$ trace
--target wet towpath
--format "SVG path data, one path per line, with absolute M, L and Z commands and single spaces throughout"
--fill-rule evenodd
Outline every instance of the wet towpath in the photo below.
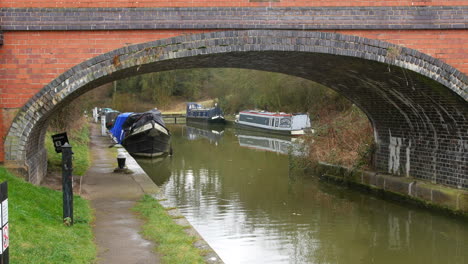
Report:
M 131 209 L 139 198 L 145 193 L 156 193 L 155 185 L 141 177 L 142 170 L 137 166 L 133 167 L 133 159 L 127 160 L 127 166 L 135 173 L 131 174 L 117 173 L 113 172 L 117 165 L 116 157 L 119 150 L 108 146 L 112 144 L 108 137 L 100 135 L 99 127 L 93 123 L 91 131 L 91 142 L 92 164 L 84 177 L 82 185 L 83 195 L 91 201 L 91 205 L 95 211 L 94 231 L 96 243 L 98 247 L 98 263 L 119 263 L 134 264 L 159 263 L 159 257 L 153 251 L 155 245 L 151 242 L 142 238 L 139 232 L 143 223 Z

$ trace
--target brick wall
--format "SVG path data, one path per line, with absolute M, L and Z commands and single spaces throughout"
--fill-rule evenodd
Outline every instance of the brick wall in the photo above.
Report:
M 5 32 L 5 45 L 0 48 L 0 162 L 5 161 L 4 150 L 4 139 L 14 117 L 12 114 L 2 114 L 4 109 L 16 109 L 21 107 L 42 88 L 56 77 L 72 67 L 88 59 L 118 48 L 123 46 L 176 36 L 183 34 L 200 33 L 204 31 L 176 30 L 167 31 L 163 30 L 144 32 L 138 31 L 101 31 L 93 32 L 89 31 L 77 32 Z
M 54 8 L 69 7 L 82 7 L 86 8 L 93 7 L 223 7 L 227 6 L 242 7 L 274 6 L 278 7 L 287 6 L 445 6 L 468 5 L 467 0 L 353 0 L 349 1 L 329 0 L 238 0 L 229 1 L 221 0 L 169 0 L 141 0 L 137 1 L 131 0 L 50 0 L 2 0 L 0 7 L 50 7 Z
M 84 61 L 124 46 L 177 36 L 196 33 L 244 29 L 284 30 L 332 32 L 384 41 L 413 49 L 432 56 L 423 59 L 432 62 L 433 58 L 439 59 L 463 73 L 468 75 L 468 1 L 434 1 L 380 0 L 374 1 L 362 0 L 350 1 L 320 0 L 316 1 L 302 0 L 251 0 L 231 1 L 177 0 L 173 1 L 151 0 L 84 0 L 1 0 L 0 5 L 1 28 L 0 35 L 0 111 L 0 162 L 5 161 L 4 138 L 18 109 L 61 74 Z M 27 157 L 26 167 L 32 172 L 42 174 L 45 168 L 43 147 L 39 147 Z M 28 144 L 36 145 L 42 142 L 45 121 L 34 127 L 28 127 L 27 131 L 35 128 L 34 137 Z M 406 129 L 401 134 L 384 135 L 385 146 L 394 144 L 395 138 L 404 138 Z M 382 168 L 390 155 L 386 149 L 376 156 Z M 395 129 L 398 125 L 381 118 L 381 126 Z M 447 184 L 459 184 L 450 171 L 452 180 L 444 179 Z M 421 149 L 421 157 L 430 152 Z M 422 170 L 425 163 L 418 163 Z M 466 93 L 462 97 L 468 100 Z M 466 171 L 465 167 L 457 170 Z M 426 150 L 431 151 L 430 145 Z
M 152 30 L 150 31 L 113 31 L 76 31 L 68 32 L 58 31 L 24 32 L 20 31 L 10 32 L 5 32 L 5 44 L 0 50 L 0 63 L 2 67 L 0 71 L 0 104 L 5 108 L 16 108 L 20 107 L 43 87 L 59 75 L 74 66 L 88 59 L 118 48 L 123 46 L 167 38 L 184 34 L 198 33 L 205 32 L 201 30 L 187 30 Z M 359 36 L 380 40 L 414 49 L 440 59 L 468 75 L 468 30 L 447 30 L 441 31 L 433 30 L 419 31 L 413 30 L 389 31 L 341 31 L 335 30 L 330 32 Z
M 2 67 L 0 71 L 0 108 L 18 108 L 22 106 L 43 87 L 62 73 L 74 66 L 88 59 L 118 48 L 123 46 L 186 34 L 206 32 L 208 30 L 157 30 L 137 31 L 126 30 L 128 31 L 74 31 L 70 32 L 58 31 L 43 31 L 37 32 L 19 31 L 5 32 L 5 45 L 0 48 L 0 63 Z M 463 72 L 468 75 L 468 30 L 427 30 L 423 31 L 413 30 L 370 30 L 366 31 L 344 30 L 334 30 L 328 32 L 333 32 L 381 40 L 417 50 L 439 59 Z M 3 117 L 0 121 L 0 138 L 4 137 L 11 123 L 13 115 Z M 4 159 L 4 153 L 0 150 L 0 163 Z M 3 140 L 0 140 L 0 149 L 3 150 Z
M 376 165 L 379 170 L 404 176 L 411 176 L 453 186 L 468 188 L 468 168 L 466 134 L 468 107 L 468 78 L 453 68 L 429 56 L 410 49 L 400 48 L 384 42 L 341 34 L 314 32 L 265 30 L 261 31 L 233 31 L 181 36 L 115 50 L 75 66 L 46 86 L 21 110 L 6 139 L 6 160 L 24 160 L 31 181 L 37 181 L 35 173 L 43 173 L 44 164 L 43 137 L 48 117 L 58 106 L 76 98 L 80 93 L 104 83 L 120 78 L 147 72 L 181 68 L 204 67 L 245 67 L 294 75 L 317 81 L 344 94 L 369 114 L 375 129 L 377 142 Z M 114 61 L 116 56 L 121 60 L 117 66 Z M 389 52 L 399 49 L 398 53 Z
M 468 30 L 446 30 L 442 31 L 432 30 L 373 30 L 363 31 L 341 30 L 339 31 L 328 31 L 338 33 L 358 36 L 380 40 L 416 50 L 441 60 L 462 72 L 468 75 Z

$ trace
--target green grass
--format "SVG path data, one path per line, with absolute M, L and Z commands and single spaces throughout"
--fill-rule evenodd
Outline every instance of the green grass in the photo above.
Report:
M 161 206 L 155 199 L 148 195 L 145 195 L 137 204 L 134 209 L 137 212 L 146 220 L 143 226 L 143 234 L 145 238 L 157 242 L 157 252 L 162 255 L 162 259 L 163 263 L 175 263 L 179 264 L 188 263 L 205 263 L 202 256 L 203 252 L 193 246 L 193 244 L 196 240 L 196 238 L 188 235 L 183 231 L 184 227 L 177 225 L 171 217 L 167 214 L 166 209 Z
M 84 123 L 86 124 L 80 130 L 73 132 L 67 134 L 74 154 L 73 163 L 73 175 L 82 176 L 90 166 L 89 144 L 90 140 L 89 131 L 89 123 Z M 56 153 L 54 147 L 51 137 L 54 133 L 55 134 L 59 132 L 52 132 L 48 131 L 46 135 L 45 144 L 46 149 L 48 154 L 48 166 L 49 170 L 54 171 L 61 171 L 62 153 Z
M 28 263 L 41 264 L 66 263 L 70 264 L 87 263 L 95 263 L 96 249 L 91 225 L 92 213 L 88 201 L 74 195 L 74 214 L 75 224 L 70 227 L 64 226 L 62 216 L 62 193 L 43 187 L 33 185 L 11 174 L 4 168 L 0 166 L 0 181 L 8 181 L 10 244 L 10 262 L 19 264 Z

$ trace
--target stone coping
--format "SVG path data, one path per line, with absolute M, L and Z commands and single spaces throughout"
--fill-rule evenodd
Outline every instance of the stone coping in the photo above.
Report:
M 400 177 L 374 172 L 359 170 L 353 170 L 345 167 L 324 163 L 320 163 L 314 171 L 319 174 L 319 178 L 363 187 L 372 191 L 383 192 L 384 196 L 388 194 L 393 198 L 400 201 L 412 203 L 420 206 L 447 212 L 456 215 L 468 218 L 468 190 L 464 189 L 457 189 L 438 184 L 433 183 L 410 177 Z
M 162 29 L 274 29 L 311 30 L 393 30 L 412 29 L 416 30 L 427 29 L 468 29 L 468 6 L 399 6 L 377 7 L 327 7 L 201 7 L 179 8 L 0 8 L 0 29 L 5 31 L 80 30 L 139 30 Z

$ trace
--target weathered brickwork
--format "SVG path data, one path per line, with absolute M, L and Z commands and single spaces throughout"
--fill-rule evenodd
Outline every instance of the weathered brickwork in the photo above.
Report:
M 313 29 L 351 29 L 355 30 L 360 29 L 467 29 L 468 6 L 445 6 L 418 7 L 404 6 L 400 7 L 300 7 L 274 8 L 221 7 L 212 8 L 208 7 L 198 8 L 66 8 L 0 8 L 0 14 L 2 25 L 2 29 L 6 31 L 17 30 L 117 30 L 140 29 L 280 29 L 308 30 Z
M 186 34 L 200 33 L 204 31 L 178 30 L 150 30 L 141 35 L 141 31 L 75 31 L 71 33 L 49 31 L 45 32 L 7 32 L 5 36 L 6 45 L 0 48 L 0 99 L 0 104 L 5 108 L 19 108 L 31 97 L 60 74 L 85 60 L 124 46 Z M 418 50 L 435 58 L 439 58 L 460 71 L 468 74 L 467 56 L 468 52 L 468 31 L 464 30 L 437 31 L 433 30 L 421 31 L 412 30 L 408 31 L 355 31 L 335 31 L 343 34 L 359 36 L 383 41 Z M 9 121 L 4 119 L 4 127 L 9 127 Z
M 447 6 L 468 5 L 466 0 L 350 0 L 346 1 L 332 0 L 249 0 L 234 0 L 230 1 L 220 0 L 166 0 L 140 0 L 138 1 L 130 0 L 42 0 L 1 0 L 0 7 L 49 7 L 53 8 L 74 7 L 80 7 L 84 8 L 95 7 L 183 7 L 224 7 L 228 6 L 241 7 L 249 7 L 268 6 L 279 7 L 302 6 Z
M 466 75 L 439 60 L 414 50 L 371 39 L 333 33 L 265 30 L 255 31 L 235 31 L 188 35 L 125 47 L 93 58 L 75 66 L 48 84 L 25 105 L 13 122 L 5 143 L 7 161 L 26 160 L 35 164 L 45 159 L 42 142 L 48 116 L 63 105 L 90 89 L 113 80 L 142 73 L 172 69 L 198 67 L 230 67 L 249 68 L 286 73 L 316 81 L 344 94 L 367 113 L 375 129 L 377 148 L 375 166 L 381 171 L 403 176 L 411 176 L 457 187 L 468 188 L 468 103 L 468 79 Z M 36 174 L 41 172 L 41 167 L 28 163 L 29 170 L 34 169 Z
M 184 0 L 165 1 L 157 0 L 1 0 L 0 5 L 0 160 L 26 174 L 30 182 L 39 182 L 46 171 L 46 155 L 43 144 L 48 118 L 54 111 L 86 91 L 104 83 L 138 73 L 190 67 L 239 67 L 281 72 L 307 78 L 328 86 L 346 95 L 367 113 L 376 131 L 375 137 L 378 147 L 375 159 L 377 168 L 382 171 L 404 176 L 409 175 L 453 186 L 467 188 L 468 160 L 467 94 L 468 54 L 468 2 L 452 0 L 376 0 L 337 1 L 333 0 L 240 0 L 236 1 Z M 116 55 L 122 64 L 113 64 Z M 236 31 L 245 28 L 252 31 Z
M 112 31 L 82 32 L 76 31 L 71 34 L 60 32 L 7 32 L 6 37 L 7 44 L 0 49 L 0 102 L 1 108 L 12 109 L 21 107 L 30 98 L 57 76 L 86 59 L 91 58 L 126 45 L 147 42 L 151 40 L 166 38 L 183 34 L 199 33 L 204 31 L 166 31 L 145 31 L 145 35 L 138 31 Z M 417 49 L 431 56 L 441 59 L 450 65 L 467 74 L 468 68 L 466 61 L 468 50 L 468 32 L 464 30 L 438 31 L 429 30 L 425 31 L 353 31 L 337 31 L 344 34 L 353 35 L 389 42 L 410 48 Z M 4 128 L 0 132 L 0 139 L 5 136 L 14 115 L 7 115 L 0 119 L 0 123 Z M 0 150 L 0 162 L 4 160 L 4 153 Z M 3 140 L 0 140 L 0 149 L 4 149 Z
M 74 32 L 70 34 L 63 32 L 42 32 L 38 33 L 28 32 L 6 32 L 5 39 L 7 44 L 0 48 L 0 109 L 3 113 L 0 117 L 0 162 L 5 161 L 4 148 L 4 139 L 11 125 L 12 120 L 16 114 L 14 110 L 20 108 L 46 85 L 58 76 L 74 66 L 86 60 L 123 46 L 176 36 L 183 34 L 192 34 L 204 32 L 195 30 L 174 30 L 168 31 L 161 30 L 142 33 L 138 31 Z M 24 164 L 10 164 L 14 167 L 23 167 Z M 37 144 L 43 144 L 40 139 Z M 8 114 L 4 113 L 7 109 Z

